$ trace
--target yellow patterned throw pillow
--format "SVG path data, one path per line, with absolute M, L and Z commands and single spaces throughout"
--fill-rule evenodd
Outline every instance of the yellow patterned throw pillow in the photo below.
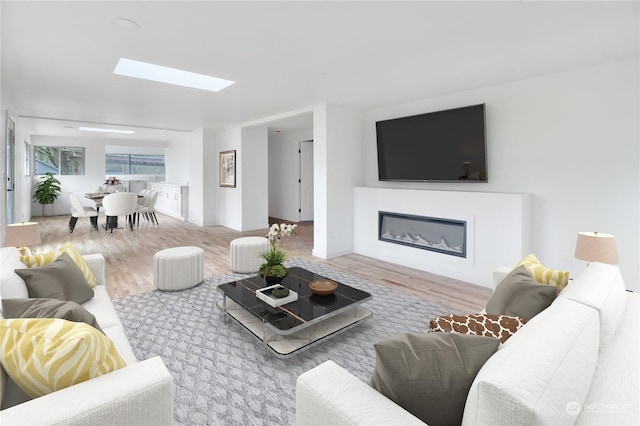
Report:
M 33 399 L 110 372 L 126 366 L 110 339 L 88 324 L 68 321 L 61 319 L 23 319 L 14 319 L 0 320 L 0 362 L 7 373 L 22 390 Z
M 96 286 L 97 280 L 87 263 L 72 243 L 66 243 L 54 252 L 43 253 L 27 256 L 21 256 L 20 259 L 28 268 L 42 266 L 50 263 L 57 259 L 62 253 L 67 253 L 83 273 L 87 281 L 92 288 Z
M 52 262 L 55 258 L 56 252 L 48 252 L 44 253 L 33 254 L 28 256 L 21 256 L 20 259 L 26 266 L 30 268 L 35 267 L 39 267 Z
M 569 272 L 567 271 L 553 270 L 542 265 L 534 253 L 531 253 L 520 261 L 514 268 L 515 269 L 522 265 L 526 268 L 528 272 L 538 283 L 555 286 L 559 292 L 568 284 L 569 278 Z
M 97 284 L 97 280 L 95 276 L 82 256 L 75 247 L 70 243 L 66 243 L 61 247 L 57 249 L 56 254 L 56 259 L 63 253 L 67 253 L 81 270 L 83 273 L 89 284 L 92 289 Z

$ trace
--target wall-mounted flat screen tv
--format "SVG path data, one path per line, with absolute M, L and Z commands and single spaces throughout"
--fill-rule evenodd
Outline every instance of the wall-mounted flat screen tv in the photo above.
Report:
M 379 181 L 410 181 L 487 182 L 486 140 L 485 123 L 485 104 L 476 105 L 376 122 Z

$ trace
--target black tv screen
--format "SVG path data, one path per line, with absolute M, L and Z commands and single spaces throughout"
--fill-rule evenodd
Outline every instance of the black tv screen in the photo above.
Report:
M 485 115 L 485 104 L 471 106 L 376 122 L 379 181 L 436 181 L 459 182 L 487 182 Z

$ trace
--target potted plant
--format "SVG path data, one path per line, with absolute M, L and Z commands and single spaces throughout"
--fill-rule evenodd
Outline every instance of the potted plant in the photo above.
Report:
M 35 190 L 33 195 L 33 199 L 42 205 L 43 212 L 43 216 L 52 215 L 53 204 L 60 194 L 61 192 L 60 182 L 51 172 L 47 172 L 34 187 Z
M 273 284 L 278 282 L 289 273 L 282 263 L 287 259 L 287 253 L 279 247 L 279 242 L 282 237 L 292 235 L 297 225 L 293 224 L 283 224 L 273 224 L 270 228 L 267 237 L 270 241 L 270 249 L 260 254 L 260 256 L 265 262 L 259 267 L 259 275 L 265 279 L 268 284 Z

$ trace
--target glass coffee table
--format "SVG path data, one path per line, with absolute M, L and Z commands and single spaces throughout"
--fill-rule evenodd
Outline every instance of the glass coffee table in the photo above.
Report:
M 224 296 L 217 304 L 225 314 L 225 318 L 231 317 L 263 342 L 266 350 L 271 351 L 277 356 L 284 357 L 292 356 L 371 317 L 373 313 L 360 305 L 372 298 L 371 294 L 338 282 L 338 286 L 334 293 L 328 296 L 320 296 L 313 294 L 309 287 L 309 282 L 328 278 L 298 267 L 288 268 L 289 274 L 281 280 L 281 285 L 297 293 L 297 300 L 274 308 L 256 296 L 255 291 L 268 286 L 264 280 L 257 276 L 219 285 L 218 289 Z

